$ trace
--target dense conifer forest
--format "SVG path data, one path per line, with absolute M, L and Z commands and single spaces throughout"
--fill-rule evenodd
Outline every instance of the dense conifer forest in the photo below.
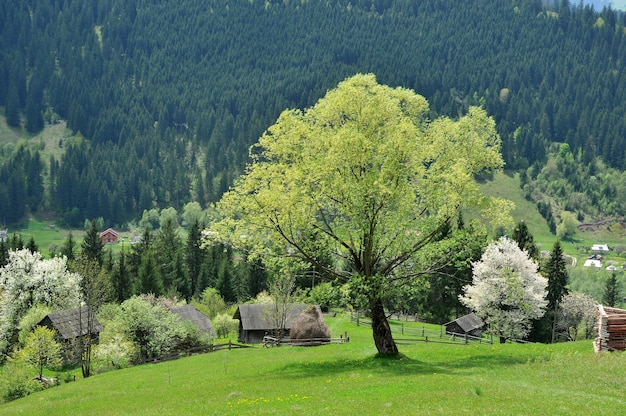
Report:
M 626 16 L 614 10 L 563 1 L 551 7 L 534 0 L 452 2 L 441 0 L 208 0 L 10 0 L 0 3 L 0 106 L 4 106 L 7 123 L 29 135 L 63 119 L 75 135 L 57 144 L 64 149 L 62 158 L 42 158 L 42 148 L 0 148 L 0 222 L 12 224 L 28 211 L 51 210 L 68 226 L 81 225 L 86 218 L 104 217 L 106 224 L 120 225 L 153 207 L 177 207 L 196 200 L 204 207 L 217 200 L 244 168 L 249 148 L 285 108 L 307 108 L 345 78 L 359 72 L 374 72 L 381 83 L 413 89 L 430 100 L 432 117 L 461 115 L 471 105 L 482 105 L 495 119 L 503 141 L 503 154 L 509 169 L 520 170 L 527 197 L 556 211 L 568 209 L 583 219 L 624 213 L 625 181 L 626 90 L 623 58 L 626 54 Z

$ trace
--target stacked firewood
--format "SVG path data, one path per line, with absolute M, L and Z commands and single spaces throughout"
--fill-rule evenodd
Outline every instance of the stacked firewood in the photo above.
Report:
M 598 305 L 598 331 L 597 336 L 594 342 L 594 349 L 596 352 L 605 351 L 624 351 L 626 348 L 626 310 Z

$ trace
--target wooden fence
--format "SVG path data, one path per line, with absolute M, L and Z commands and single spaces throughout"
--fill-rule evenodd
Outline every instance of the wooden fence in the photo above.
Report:
M 392 333 L 402 335 L 399 337 L 393 336 L 397 344 L 403 345 L 419 342 L 433 342 L 463 345 L 471 343 L 483 343 L 490 344 L 494 343 L 492 339 L 472 336 L 467 334 L 451 333 L 446 331 L 444 326 L 440 326 L 439 330 L 424 327 L 418 328 L 414 326 L 405 326 L 403 322 L 398 323 L 400 324 L 390 325 Z M 370 327 L 372 323 L 371 319 L 358 315 L 351 314 L 350 321 L 358 326 L 362 325 Z
M 293 340 L 287 337 L 280 340 L 279 342 L 278 338 L 266 335 L 263 339 L 263 346 L 267 348 L 281 345 L 298 346 L 313 346 L 333 344 L 342 344 L 350 341 L 346 331 L 345 335 L 342 335 L 338 338 L 321 338 L 301 339 Z
M 254 346 L 234 343 L 229 341 L 228 343 L 207 345 L 174 352 L 157 357 L 144 360 L 143 363 L 156 363 L 173 360 L 193 355 L 224 350 L 228 350 L 242 348 L 252 348 Z

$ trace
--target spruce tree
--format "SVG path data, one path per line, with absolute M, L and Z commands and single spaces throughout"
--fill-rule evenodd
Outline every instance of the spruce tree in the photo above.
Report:
M 559 241 L 557 240 L 553 247 L 550 257 L 546 265 L 545 275 L 548 279 L 548 292 L 546 297 L 548 301 L 548 309 L 553 310 L 557 304 L 568 292 L 566 287 L 568 279 L 568 273 L 566 269 L 566 264 L 562 249 Z
M 92 220 L 91 225 L 89 229 L 85 235 L 84 240 L 81 247 L 82 249 L 82 254 L 88 259 L 92 259 L 98 262 L 99 266 L 103 264 L 104 257 L 104 244 L 100 237 L 100 231 L 98 226 L 96 220 Z
M 67 238 L 64 243 L 61 249 L 61 255 L 63 255 L 68 259 L 66 260 L 71 261 L 75 260 L 75 249 L 76 243 L 73 237 L 73 235 L 71 231 L 70 231 Z
M 184 255 L 186 274 L 186 280 L 179 289 L 187 301 L 188 303 L 196 292 L 198 288 L 200 275 L 201 275 L 202 264 L 204 260 L 204 253 L 201 247 L 201 227 L 199 221 L 195 220 L 190 228 L 186 243 L 186 249 Z
M 539 260 L 539 250 L 534 242 L 534 238 L 528 229 L 524 221 L 520 221 L 516 226 L 513 232 L 512 239 L 518 244 L 519 248 L 526 251 L 530 259 L 537 261 Z
M 612 307 L 616 306 L 619 301 L 620 295 L 620 286 L 617 277 L 616 273 L 613 271 L 607 280 L 604 291 L 602 301 L 604 305 Z

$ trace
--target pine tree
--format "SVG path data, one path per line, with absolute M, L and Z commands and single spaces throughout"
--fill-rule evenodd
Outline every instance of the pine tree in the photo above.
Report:
M 548 310 L 553 310 L 557 304 L 569 291 L 566 287 L 568 279 L 568 274 L 565 261 L 561 247 L 560 242 L 557 240 L 553 247 L 550 257 L 546 265 L 545 275 L 548 279 L 547 295 L 546 298 L 548 301 Z
M 91 221 L 91 225 L 89 229 L 85 235 L 84 240 L 81 247 L 82 249 L 82 253 L 86 258 L 96 260 L 100 266 L 103 264 L 104 257 L 104 244 L 100 237 L 100 232 L 99 228 L 95 219 Z
M 201 228 L 198 220 L 195 220 L 191 226 L 187 239 L 186 244 L 185 256 L 184 256 L 186 271 L 185 275 L 187 281 L 178 289 L 188 302 L 195 294 L 198 287 L 204 257 L 204 253 L 201 247 Z
M 613 271 L 607 280 L 604 291 L 602 300 L 603 304 L 607 306 L 614 307 L 619 302 L 620 296 L 620 286 L 617 277 L 616 273 Z
M 121 303 L 132 296 L 132 284 L 126 262 L 126 254 L 122 246 L 118 260 L 111 276 L 112 281 L 111 284 L 113 293 L 113 297 L 116 302 Z
M 71 261 L 75 260 L 75 249 L 76 243 L 73 237 L 73 235 L 71 231 L 70 231 L 67 238 L 64 243 L 61 249 L 61 255 L 63 255 L 68 259 L 66 260 Z
M 516 226 L 513 232 L 512 238 L 518 245 L 520 249 L 525 250 L 528 254 L 529 258 L 537 262 L 539 258 L 539 250 L 534 242 L 534 238 L 528 229 L 524 221 L 520 221 Z

